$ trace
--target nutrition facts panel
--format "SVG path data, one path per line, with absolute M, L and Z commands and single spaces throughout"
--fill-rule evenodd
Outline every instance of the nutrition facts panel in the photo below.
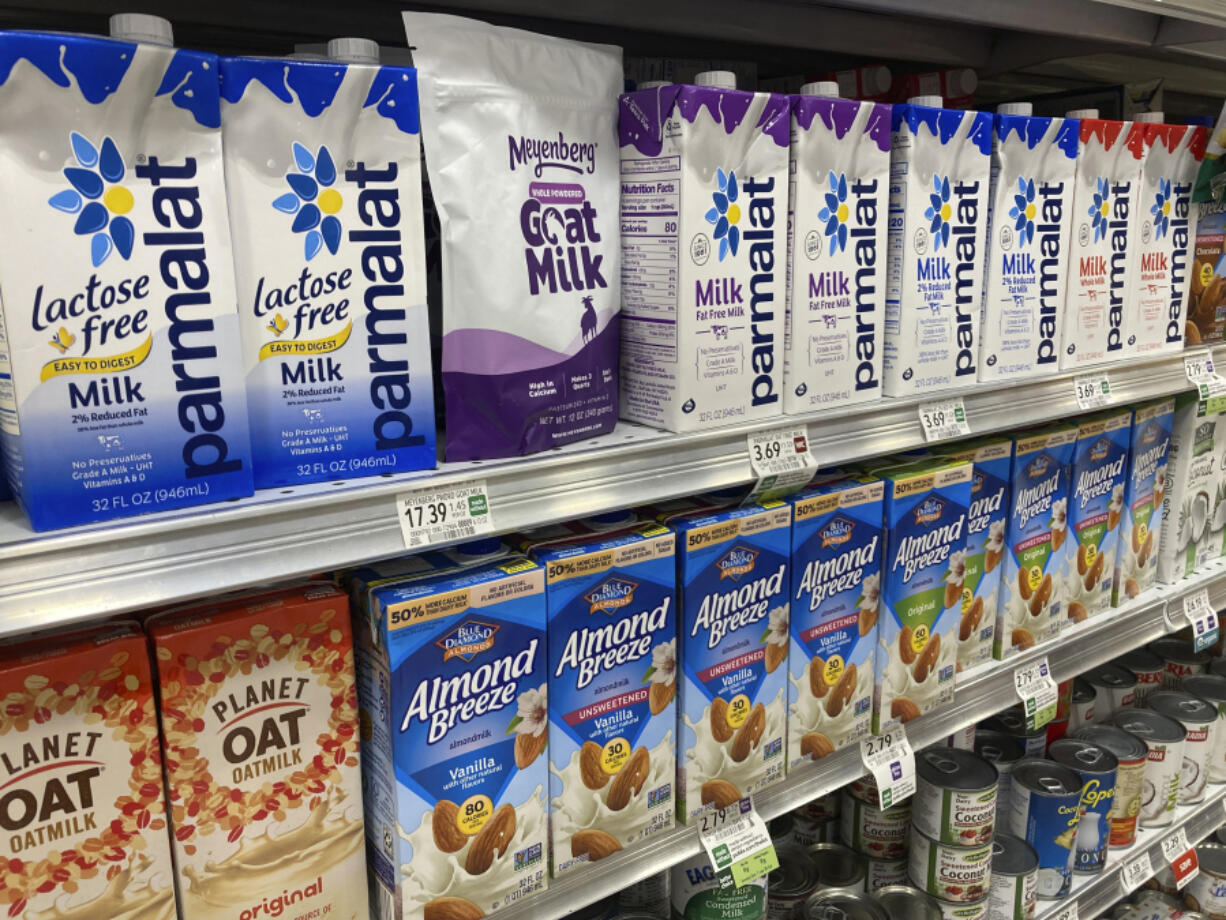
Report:
M 679 255 L 678 222 L 680 175 L 680 157 L 622 159 L 621 164 L 621 234 L 623 250 L 623 294 L 621 318 L 623 345 L 629 353 L 646 353 L 656 360 L 677 361 L 678 259 Z

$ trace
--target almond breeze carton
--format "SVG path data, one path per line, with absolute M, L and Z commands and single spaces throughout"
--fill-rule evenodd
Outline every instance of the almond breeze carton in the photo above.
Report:
M 219 125 L 217 57 L 155 44 L 59 33 L 0 32 L 0 149 L 4 150 L 0 189 L 6 203 L 0 214 L 0 295 L 0 421 L 8 476 L 35 530 L 44 530 L 250 495 L 252 477 Z
M 620 99 L 622 271 L 622 417 L 675 431 L 776 416 L 782 412 L 783 352 L 786 307 L 789 98 L 781 95 L 738 91 L 730 72 L 716 71 L 698 75 L 698 86 L 671 85 L 625 94 Z
M 892 109 L 890 210 L 883 393 L 888 396 L 904 396 L 975 384 L 979 351 L 978 329 L 982 298 L 988 216 L 992 118 L 991 114 L 940 108 L 940 97 L 923 96 Z
M 620 536 L 579 538 L 571 544 L 540 549 L 532 554 L 545 568 L 548 627 L 550 818 L 553 875 L 557 876 L 648 839 L 673 826 L 675 806 L 676 744 L 677 635 L 675 534 L 662 524 L 646 523 Z
M 790 161 L 787 302 L 784 354 L 783 406 L 786 413 L 803 413 L 822 407 L 855 404 L 880 397 L 889 180 L 890 106 L 837 98 L 837 83 L 815 83 L 802 86 L 801 95 L 792 98 Z
M 416 73 L 412 68 L 263 58 L 221 59 L 222 120 L 256 488 L 429 468 L 435 465 L 434 414 L 426 305 Z
M 1212 532 L 1217 514 L 1219 479 L 1218 458 L 1226 441 L 1226 399 L 1217 397 L 1204 401 L 1191 391 L 1176 396 L 1162 499 L 1163 528 L 1160 537 L 1157 578 L 1160 583 L 1173 583 L 1191 576 L 1220 555 L 1220 542 L 1213 539 Z
M 405 582 L 377 585 L 369 591 L 370 618 L 358 631 L 358 679 L 362 713 L 368 863 L 374 916 L 384 920 L 433 918 L 452 910 L 472 918 L 507 906 L 548 885 L 548 673 L 544 568 L 520 556 L 489 565 L 443 570 Z
M 768 501 L 727 510 L 686 514 L 666 520 L 677 533 L 677 571 L 682 613 L 678 625 L 682 671 L 678 688 L 678 819 L 688 823 L 704 811 L 727 806 L 784 778 L 788 671 L 791 505 Z
M 883 484 L 879 481 L 858 482 L 836 472 L 791 497 L 793 515 L 791 568 L 792 614 L 790 618 L 788 748 L 789 769 L 859 742 L 871 729 L 877 623 L 880 610 Z
M 1070 258 L 1074 184 L 1079 126 L 1076 119 L 1034 117 L 1030 103 L 1002 104 L 994 121 L 988 251 L 980 327 L 980 358 L 978 379 L 984 382 L 1027 378 L 1058 371 L 1061 336 L 1061 312 L 1064 306 Z
M 876 472 L 884 482 L 884 523 L 885 543 L 874 695 L 873 732 L 878 733 L 952 702 L 954 692 L 964 572 L 954 570 L 955 563 L 964 562 L 967 539 L 967 513 L 971 502 L 972 464 L 960 461 L 932 459 L 905 466 L 889 467 Z
M 1025 433 L 1014 438 L 1009 519 L 1006 528 L 1006 549 L 993 650 L 994 657 L 1002 660 L 1058 635 L 1065 609 L 1065 561 L 1068 554 L 1069 496 L 1070 467 L 1078 431 L 1075 425 L 1056 425 L 1049 428 Z
M 1171 437 L 1175 399 L 1167 398 L 1132 408 L 1129 469 L 1125 492 L 1114 578 L 1112 586 L 1112 603 L 1117 606 L 1126 600 L 1134 598 L 1154 584 L 1157 578 L 1158 549 L 1164 528 L 1163 503 L 1168 453 Z

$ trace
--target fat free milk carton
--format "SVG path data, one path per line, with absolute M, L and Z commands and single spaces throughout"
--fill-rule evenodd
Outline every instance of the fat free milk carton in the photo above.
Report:
M 6 152 L 0 185 L 6 204 L 1 215 L 0 420 L 8 475 L 35 529 L 41 530 L 251 495 L 252 473 L 245 399 L 239 367 L 239 338 L 219 126 L 218 59 L 213 55 L 157 45 L 66 34 L 1 32 L 0 42 L 0 145 Z
M 888 396 L 903 396 L 975 384 L 979 351 L 978 329 L 983 285 L 988 214 L 992 115 L 937 107 L 924 104 L 895 105 L 892 112 L 890 221 L 883 392 Z M 917 97 L 937 103 L 940 97 Z
M 1132 408 L 1130 455 L 1115 572 L 1112 588 L 1112 604 L 1117 605 L 1152 587 L 1157 578 L 1158 554 L 1164 522 L 1163 502 L 1167 461 L 1173 423 L 1175 403 L 1174 398 L 1167 398 Z
M 788 769 L 858 743 L 871 729 L 876 640 L 880 604 L 883 484 L 879 481 L 860 482 L 836 472 L 825 481 L 811 485 L 790 499 L 793 511 L 791 571 L 791 600 L 788 705 Z
M 783 407 L 789 415 L 823 407 L 854 404 L 880 397 L 887 243 L 890 106 L 815 95 L 801 95 L 792 98 L 789 201 L 789 265 L 784 355 Z
M 678 688 L 678 819 L 688 823 L 704 811 L 722 807 L 782 780 L 785 770 L 784 736 L 786 731 L 789 624 L 791 506 L 779 501 L 672 517 L 667 521 L 677 533 L 677 571 L 682 613 L 678 625 L 682 671 Z
M 1014 439 L 1009 520 L 1006 529 L 1006 551 L 993 652 L 995 658 L 1002 660 L 1058 635 L 1064 613 L 1065 581 L 1063 577 L 1068 546 L 1070 468 L 1078 427 L 1071 425 L 1056 425 L 1049 428 L 1024 433 Z
M 1097 110 L 1079 110 L 1068 114 L 1080 117 L 1076 183 L 1073 198 L 1073 255 L 1063 314 L 1061 370 L 1070 370 L 1116 360 L 1130 354 L 1136 344 L 1129 323 L 1136 294 L 1132 282 L 1143 202 L 1139 198 L 1140 175 L 1145 153 L 1145 125 L 1097 119 Z
M 937 459 L 877 471 L 884 483 L 884 528 L 885 538 L 874 695 L 873 732 L 878 733 L 948 704 L 953 699 L 964 574 L 952 568 L 967 546 L 967 514 L 971 501 L 972 465 L 966 462 Z
M 242 340 L 257 488 L 428 468 L 435 466 L 434 416 L 425 287 L 416 73 L 412 68 L 262 58 L 221 59 L 222 122 Z
M 992 152 L 991 207 L 988 235 L 988 251 L 980 327 L 979 380 L 983 382 L 1029 378 L 1058 371 L 1061 336 L 1061 314 L 1064 305 L 1070 259 L 1074 185 L 1079 125 L 1075 119 L 1032 117 L 1030 104 L 1015 104 L 995 115 Z
M 620 99 L 622 272 L 621 417 L 676 431 L 775 416 L 782 412 L 783 352 L 786 305 L 789 97 L 741 91 L 722 85 L 667 86 L 626 94 Z
M 647 523 L 619 536 L 578 538 L 574 543 L 535 550 L 533 555 L 545 568 L 548 615 L 550 818 L 553 875 L 557 876 L 648 839 L 674 826 L 677 720 L 675 702 L 678 681 L 675 534 L 662 524 Z
M 1157 578 L 1160 583 L 1172 583 L 1191 576 L 1220 555 L 1220 542 L 1213 539 L 1212 533 L 1218 508 L 1219 468 L 1218 459 L 1226 439 L 1226 399 L 1217 397 L 1204 401 L 1191 391 L 1176 396 L 1162 501 L 1163 528 L 1160 537 Z
M 371 733 L 363 752 L 368 864 L 374 915 L 384 920 L 432 918 L 451 909 L 474 917 L 506 907 L 547 886 L 548 673 L 544 568 L 520 556 L 491 565 L 437 572 L 414 580 L 377 586 L 369 593 L 370 619 L 358 632 L 358 675 L 363 731 Z

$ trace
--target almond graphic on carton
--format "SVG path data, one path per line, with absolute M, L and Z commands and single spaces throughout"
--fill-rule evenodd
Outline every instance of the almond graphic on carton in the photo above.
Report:
M 861 608 L 858 613 L 858 628 L 860 637 L 865 637 L 872 631 L 876 624 L 878 615 L 877 609 Z
M 1034 636 L 1027 630 L 1018 628 L 1011 631 L 1011 645 L 1021 650 L 1025 650 L 1033 647 L 1035 643 Z
M 976 597 L 968 611 L 961 617 L 959 632 L 959 641 L 967 642 L 978 628 L 982 618 L 983 608 L 983 601 L 982 597 Z
M 610 789 L 606 803 L 611 810 L 619 811 L 628 805 L 632 797 L 640 792 L 650 770 L 650 757 L 646 747 L 638 747 L 617 774 Z
M 905 723 L 919 717 L 921 713 L 917 705 L 912 701 L 905 697 L 896 697 L 891 703 L 891 717 Z
M 425 904 L 423 910 L 423 920 L 479 920 L 485 916 L 484 912 L 476 905 L 464 898 L 448 896 L 434 899 Z
M 923 683 L 934 668 L 939 657 L 941 638 L 940 634 L 933 634 L 919 656 L 913 669 L 913 675 L 916 682 Z
M 650 685 L 649 696 L 649 706 L 652 714 L 657 715 L 664 711 L 675 696 L 675 681 L 671 683 L 662 683 L 654 682 Z
M 1052 577 L 1049 572 L 1044 577 L 1039 587 L 1031 596 L 1029 602 L 1029 611 L 1032 616 L 1038 616 L 1043 610 L 1050 598 L 1052 590 Z
M 737 732 L 732 744 L 731 755 L 734 762 L 743 762 L 757 746 L 765 729 L 766 717 L 765 709 L 762 703 L 757 703 L 753 707 L 749 716 Z
M 830 687 L 826 682 L 824 675 L 825 664 L 821 656 L 814 656 L 811 660 L 809 668 L 809 680 L 811 692 L 814 697 L 820 699 L 825 697 Z
M 1086 574 L 1088 567 L 1086 561 L 1086 546 L 1083 544 L 1078 546 L 1077 557 L 1077 566 L 1079 575 L 1083 576 Z
M 519 769 L 524 769 L 533 763 L 538 756 L 544 751 L 547 743 L 547 732 L 542 730 L 536 734 L 525 732 L 517 734 L 514 747 L 514 755 L 516 764 Z
M 915 661 L 916 653 L 913 644 L 913 630 L 908 626 L 904 625 L 901 630 L 899 637 L 899 655 L 904 664 L 909 665 Z
M 1075 601 L 1070 603 L 1068 611 L 1068 618 L 1075 622 L 1082 622 L 1086 620 L 1088 616 L 1086 608 L 1080 603 Z
M 1087 591 L 1093 590 L 1102 574 L 1104 568 L 1105 556 L 1100 553 L 1095 559 L 1094 563 L 1090 566 L 1089 570 L 1086 574 L 1084 583 Z
M 478 875 L 488 871 L 495 857 L 503 855 L 514 836 L 517 824 L 515 808 L 508 803 L 502 805 L 481 829 L 470 845 L 466 859 L 465 868 L 470 875 Z
M 712 700 L 710 711 L 710 726 L 714 739 L 722 743 L 729 741 L 733 736 L 734 730 L 727 720 L 727 702 L 721 697 L 717 697 Z
M 837 717 L 853 696 L 856 688 L 857 678 L 856 664 L 848 664 L 833 688 L 825 704 L 827 715 L 832 718 Z
M 1125 582 L 1124 588 L 1126 596 L 1130 599 L 1136 598 L 1140 592 L 1140 587 L 1138 582 L 1132 578 L 1127 578 Z
M 947 608 L 954 606 L 960 597 L 962 588 L 960 584 L 954 583 L 948 583 L 945 585 L 944 598 L 944 606 Z
M 1120 512 L 1113 510 L 1109 510 L 1108 517 L 1108 530 L 1114 530 L 1118 525 L 1120 518 Z
M 1153 546 L 1153 532 L 1149 531 L 1139 553 L 1137 555 L 1137 566 L 1143 569 L 1146 565 Z
M 787 646 L 773 643 L 767 643 L 765 650 L 765 668 L 768 673 L 772 672 L 778 668 L 780 664 L 785 663 L 787 656 Z
M 808 756 L 815 760 L 819 759 L 835 752 L 834 748 L 827 736 L 818 732 L 810 732 L 803 735 L 801 742 L 801 756 Z
M 590 862 L 595 862 L 623 849 L 616 838 L 601 830 L 588 829 L 576 832 L 571 838 L 571 850 L 573 858 L 578 858 L 586 854 Z
M 1022 567 L 1018 573 L 1018 587 L 1021 598 L 1028 601 L 1032 595 L 1032 590 L 1029 583 L 1029 576 L 1028 569 Z
M 1131 543 L 1134 554 L 1139 554 L 1141 547 L 1141 543 L 1139 538 L 1140 532 L 1137 526 L 1135 523 L 1131 529 Z
M 579 761 L 581 777 L 584 784 L 588 789 L 597 790 L 602 789 L 608 782 L 609 776 L 602 767 L 603 753 L 603 748 L 598 744 L 589 740 L 582 745 L 580 752 Z
M 739 801 L 742 796 L 736 786 L 727 781 L 718 779 L 705 782 L 701 788 L 701 801 L 704 806 L 713 806 L 717 808 L 725 808 Z
M 985 573 L 991 573 L 1000 562 L 1004 551 L 988 549 L 985 553 L 985 558 L 984 565 Z
M 1185 331 L 1185 346 L 1202 345 L 1202 338 L 1199 330 L 1195 323 L 1190 320 L 1186 322 Z
M 1065 539 L 1065 529 L 1061 528 L 1062 529 L 1054 529 L 1052 532 L 1051 539 L 1052 549 L 1057 550 L 1061 548 Z
M 432 835 L 436 846 L 442 851 L 448 853 L 454 853 L 461 849 L 467 841 L 468 837 L 460 831 L 457 821 L 458 815 L 458 806 L 452 802 L 446 799 L 437 801 L 432 816 Z

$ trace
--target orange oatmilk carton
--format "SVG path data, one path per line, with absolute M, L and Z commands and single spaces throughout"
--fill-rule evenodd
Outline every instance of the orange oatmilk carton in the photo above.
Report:
M 367 920 L 368 913 L 352 638 L 346 594 L 330 584 L 314 583 L 159 614 L 145 624 L 155 649 L 179 899 L 186 920 L 263 920 L 307 918 Z

